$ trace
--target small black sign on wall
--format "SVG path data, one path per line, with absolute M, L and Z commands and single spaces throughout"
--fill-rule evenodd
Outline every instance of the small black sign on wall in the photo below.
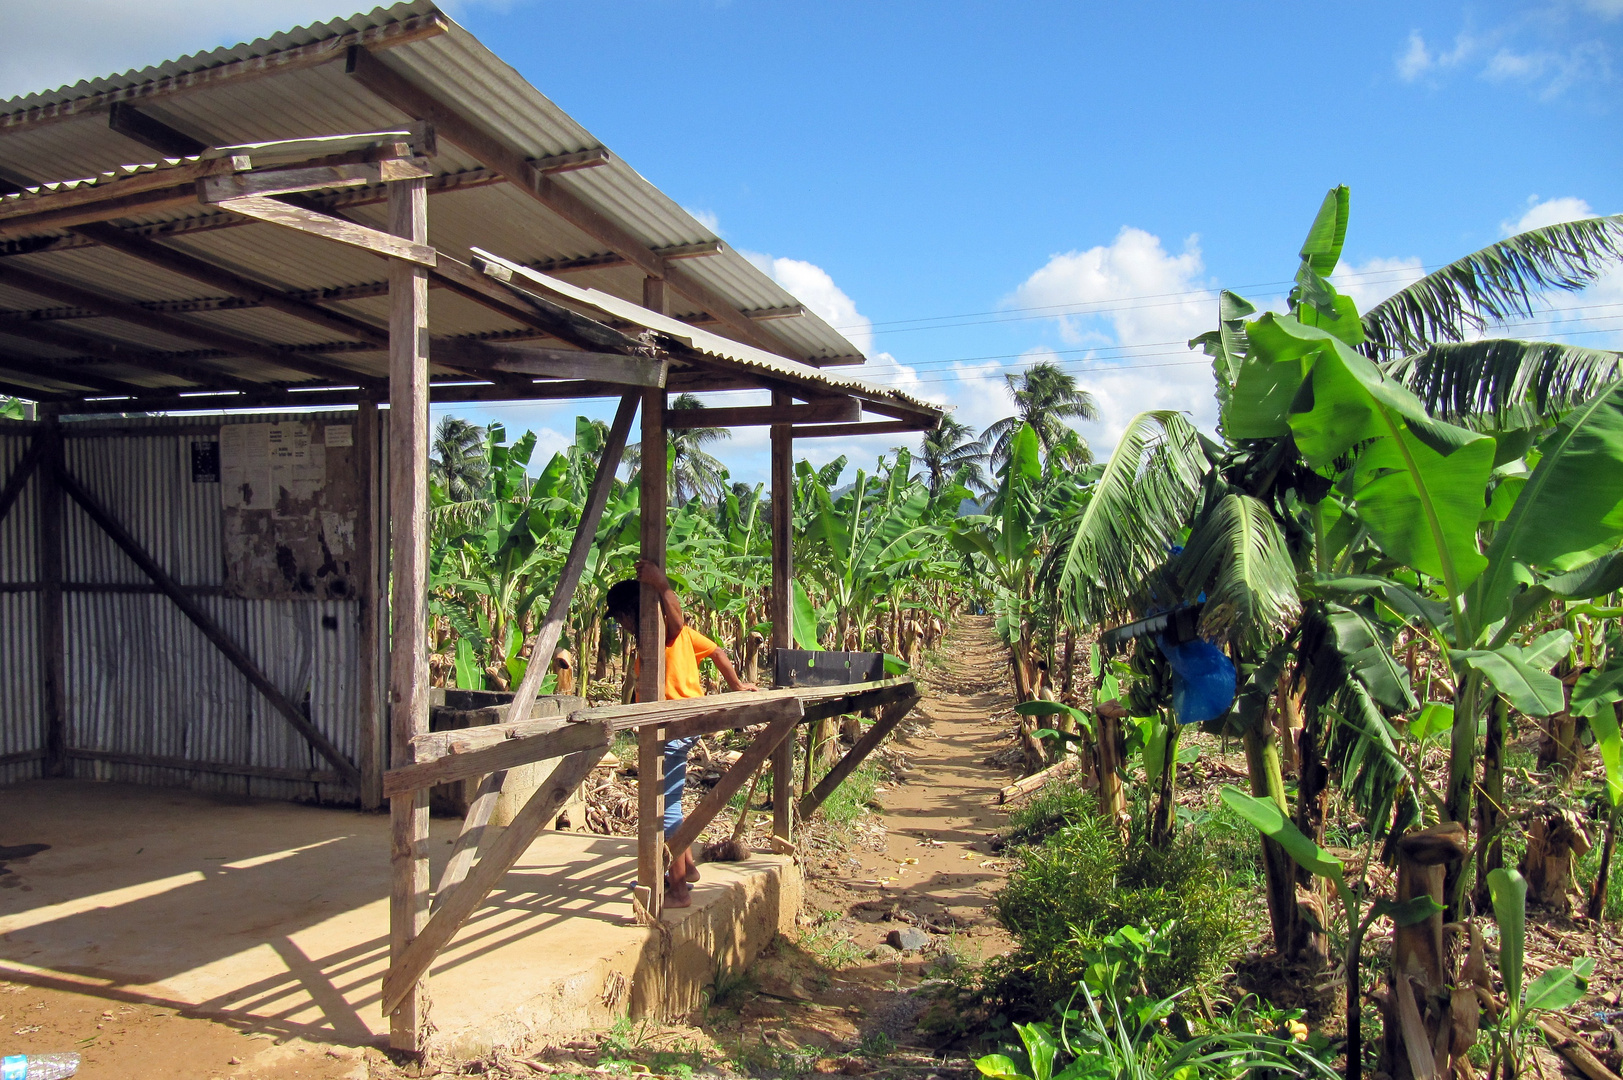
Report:
M 193 440 L 191 444 L 191 474 L 193 483 L 220 483 L 220 463 L 219 442 L 215 440 Z

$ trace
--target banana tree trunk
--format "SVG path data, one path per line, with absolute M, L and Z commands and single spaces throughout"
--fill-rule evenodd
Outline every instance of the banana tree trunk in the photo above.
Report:
M 1615 848 L 1620 811 L 1613 807 L 1608 818 L 1599 868 L 1587 904 L 1586 913 L 1588 918 L 1598 924 L 1604 921 L 1611 865 Z
M 1125 825 L 1125 803 L 1120 771 L 1123 755 L 1121 720 L 1126 716 L 1126 710 L 1118 701 L 1102 702 L 1095 711 L 1096 730 L 1095 755 L 1100 813 L 1120 826 Z
M 1072 693 L 1074 684 L 1074 672 L 1076 656 L 1076 639 L 1074 627 L 1067 625 L 1064 638 L 1065 644 L 1065 655 L 1062 672 L 1061 699 L 1069 698 Z
M 1160 850 L 1169 847 L 1174 835 L 1176 812 L 1175 796 L 1176 792 L 1177 750 L 1181 727 L 1175 720 L 1163 720 L 1171 725 L 1166 738 L 1165 754 L 1158 785 L 1157 801 L 1152 815 L 1150 837 L 1151 846 Z
M 1300 944 L 1300 928 L 1303 922 L 1296 900 L 1296 865 L 1284 848 L 1268 837 L 1261 837 L 1266 902 L 1276 951 L 1288 959 L 1296 957 Z M 1289 817 L 1290 813 L 1284 795 L 1277 734 L 1266 717 L 1261 728 L 1254 727 L 1246 731 L 1243 737 L 1252 796 L 1272 800 Z
M 1483 780 L 1477 795 L 1476 820 L 1479 840 L 1476 849 L 1476 882 L 1473 896 L 1475 911 L 1487 912 L 1492 910 L 1491 894 L 1487 882 L 1488 872 L 1503 867 L 1503 846 L 1500 832 L 1504 819 L 1504 784 L 1503 751 L 1509 707 L 1503 697 L 1496 695 L 1488 710 L 1483 759 Z

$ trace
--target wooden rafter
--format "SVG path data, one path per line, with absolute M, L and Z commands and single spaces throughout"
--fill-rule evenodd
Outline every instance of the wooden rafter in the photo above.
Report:
M 110 106 L 108 112 L 109 128 L 148 148 L 170 157 L 198 156 L 209 144 L 195 138 L 125 101 L 117 101 Z
M 0 334 L 27 339 L 72 351 L 78 355 L 65 358 L 33 358 L 35 365 L 48 365 L 53 370 L 77 370 L 89 359 L 137 368 L 188 381 L 199 386 L 222 386 L 240 389 L 264 389 L 266 384 L 239 378 L 220 370 L 199 366 L 187 358 L 192 354 L 181 355 L 143 349 L 105 336 L 69 329 L 43 321 L 19 319 L 0 321 Z M 163 392 L 169 388 L 143 387 L 142 393 Z
M 670 409 L 666 415 L 666 426 L 673 431 L 701 427 L 732 427 L 848 421 L 857 419 L 862 413 L 862 403 L 851 397 L 819 398 L 805 405 L 724 407 L 712 407 L 701 409 Z
M 898 420 L 866 423 L 822 423 L 793 426 L 792 437 L 801 438 L 834 437 L 845 438 L 875 435 L 916 434 L 927 429 L 914 422 Z
M 544 347 L 519 343 L 485 341 L 463 338 L 436 338 L 430 347 L 433 363 L 457 367 L 463 370 L 621 383 L 628 386 L 662 387 L 666 380 L 666 362 L 614 353 Z

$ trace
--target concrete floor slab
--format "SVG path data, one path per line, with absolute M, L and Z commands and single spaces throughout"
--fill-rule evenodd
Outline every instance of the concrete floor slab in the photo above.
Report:
M 124 785 L 54 779 L 0 787 L 0 862 L 10 873 L 0 873 L 0 976 L 165 1002 L 278 1035 L 355 1045 L 386 1042 L 387 1022 L 379 1013 L 379 991 L 387 960 L 388 818 L 384 815 Z M 620 1015 L 678 1015 L 696 1006 L 718 970 L 740 970 L 779 930 L 792 933 L 799 902 L 799 871 L 783 856 L 760 856 L 741 864 L 706 864 L 691 909 L 667 912 L 662 928 L 637 927 L 630 917 L 629 887 L 635 875 L 635 841 L 589 834 L 544 833 L 432 967 L 429 985 L 436 1046 L 461 1056 L 607 1024 Z M 460 823 L 436 819 L 432 827 L 433 876 L 437 879 Z M 18 859 L 15 852 L 40 843 L 49 847 Z

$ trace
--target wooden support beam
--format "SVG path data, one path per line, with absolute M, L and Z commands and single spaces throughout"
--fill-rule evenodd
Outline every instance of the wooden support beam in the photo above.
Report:
M 93 521 L 181 611 L 272 706 L 292 725 L 317 753 L 328 760 L 349 785 L 359 789 L 362 777 L 356 767 L 263 672 L 253 660 L 177 581 L 146 551 L 129 531 L 71 474 L 64 470 L 57 476 L 61 487 Z
M 822 779 L 800 799 L 797 809 L 798 815 L 802 821 L 808 818 L 871 752 L 876 749 L 890 732 L 908 713 L 921 697 L 915 689 L 909 696 L 885 706 L 879 717 Z
M 383 346 L 387 345 L 388 337 L 386 329 L 368 324 L 344 314 L 324 309 L 301 298 L 290 296 L 285 289 L 256 282 L 199 257 L 129 233 L 110 224 L 93 224 L 79 227 L 75 231 L 93 238 L 100 244 L 162 269 L 220 289 L 234 296 L 325 328 L 341 335 Z
M 391 765 L 396 768 L 410 765 L 412 738 L 428 731 L 429 713 L 427 643 L 427 481 L 429 422 L 427 276 L 420 261 L 400 259 L 390 261 L 389 455 L 392 592 L 390 650 Z M 430 827 L 427 789 L 391 798 L 391 857 L 390 948 L 391 966 L 396 969 L 428 920 L 430 878 L 427 844 Z M 395 1004 L 383 1011 L 390 1018 L 392 1047 L 402 1052 L 422 1053 L 427 1024 L 427 993 L 414 977 L 405 985 Z M 389 230 L 407 245 L 425 245 L 427 238 L 427 198 L 423 180 L 406 180 L 392 185 L 389 207 Z
M 518 343 L 482 341 L 464 338 L 436 338 L 431 346 L 431 358 L 434 363 L 476 372 L 496 372 L 564 379 L 580 379 L 642 387 L 663 387 L 666 381 L 666 362 L 614 353 L 552 348 Z
M 394 798 L 436 786 L 586 750 L 608 747 L 611 735 L 609 725 L 604 721 L 576 723 L 553 716 L 516 737 L 494 739 L 452 740 L 447 743 L 451 751 L 443 756 L 393 768 L 385 774 L 383 790 L 386 797 Z
M 246 154 L 234 154 L 145 171 L 88 184 L 23 196 L 0 203 L 0 222 L 8 227 L 60 211 L 75 211 L 102 204 L 114 203 L 131 196 L 186 188 L 195 197 L 195 183 L 213 176 L 248 170 L 253 162 Z
M 391 958 L 391 966 L 382 986 L 382 1005 L 386 1014 L 396 1015 L 409 1004 L 434 959 L 534 841 L 537 834 L 557 814 L 572 791 L 590 772 L 604 754 L 604 750 L 580 751 L 563 760 L 548 781 L 533 794 L 510 825 L 496 839 L 465 880 L 440 902 L 436 911 L 405 949 Z
M 808 695 L 804 688 L 794 691 L 803 701 L 806 721 L 822 720 L 890 705 L 897 701 L 920 696 L 917 686 L 913 679 L 901 678 L 866 684 L 854 684 L 832 688 L 839 693 L 830 695 Z
M 48 448 L 50 442 L 37 430 L 27 449 L 12 470 L 0 492 L 0 523 L 9 514 L 27 483 L 38 467 Z
M 771 560 L 772 592 L 769 609 L 772 626 L 772 648 L 794 648 L 791 626 L 793 495 L 792 427 L 787 423 L 772 425 L 770 432 Z M 794 779 L 793 770 L 793 739 L 784 739 L 772 755 L 773 803 L 773 835 L 785 843 L 793 843 L 792 816 Z M 791 400 L 787 392 L 773 391 L 773 407 L 788 408 Z
M 481 128 L 477 123 L 392 69 L 363 47 L 351 51 L 346 70 L 381 99 L 415 119 L 431 122 L 441 136 L 463 148 L 484 165 L 508 177 L 515 186 L 553 211 L 558 217 L 610 248 L 650 277 L 660 278 L 711 314 L 745 342 L 782 355 L 794 355 L 784 343 L 740 313 L 730 302 L 683 268 L 669 264 L 623 226 L 551 177 L 537 172 L 516 147 Z
M 267 76 L 315 67 L 343 57 L 352 45 L 381 50 L 437 36 L 449 30 L 449 22 L 437 10 L 373 28 L 346 32 L 315 42 L 156 79 L 133 86 L 98 92 L 64 102 L 36 107 L 0 116 L 0 132 L 8 133 L 63 121 L 110 107 L 113 103 L 156 101 L 201 90 L 239 84 Z
M 662 909 L 664 887 L 663 782 L 663 742 L 651 726 L 638 732 L 638 872 L 633 911 L 643 921 L 658 920 Z M 663 389 L 649 389 L 643 392 L 641 406 L 640 557 L 662 568 L 665 564 L 667 493 L 667 439 L 665 426 L 666 394 Z M 637 702 L 656 703 L 664 698 L 666 632 L 659 594 L 645 584 L 641 589 L 638 635 L 638 661 Z
M 260 170 L 206 178 L 200 185 L 200 200 L 206 204 L 220 204 L 243 197 L 268 197 L 347 188 L 367 187 L 402 179 L 427 179 L 433 175 L 426 159 L 403 156 L 377 161 L 314 165 Z
M 66 757 L 71 760 L 82 760 L 216 774 L 241 776 L 316 784 L 339 785 L 343 783 L 342 778 L 334 771 L 285 768 L 196 760 L 182 757 L 76 748 L 66 749 Z
M 0 372 L 20 381 L 42 378 L 51 382 L 79 387 L 81 393 L 94 394 L 98 393 L 111 394 L 143 393 L 151 388 L 137 384 L 89 373 L 78 367 L 63 369 L 53 367 L 49 374 L 42 374 L 39 369 L 43 366 L 38 358 L 18 356 L 8 352 L 0 352 Z
M 57 407 L 47 406 L 41 412 L 41 424 L 36 437 L 42 444 L 36 532 L 36 554 L 39 585 L 38 626 L 41 667 L 41 692 L 45 723 L 44 744 L 46 752 L 44 776 L 63 777 L 69 773 L 66 752 L 67 711 L 65 641 L 65 611 L 63 599 L 64 541 L 63 526 L 64 452 Z
M 583 349 L 646 356 L 652 352 L 644 342 L 530 292 L 504 284 L 467 264 L 441 253 L 431 275 L 449 288 L 523 325 L 533 327 Z
M 667 410 L 666 427 L 672 430 L 683 430 L 699 427 L 734 427 L 846 421 L 856 420 L 862 413 L 862 402 L 850 397 L 819 398 L 803 405 L 779 405 Z
M 694 842 L 717 813 L 726 806 L 727 802 L 779 747 L 793 744 L 792 732 L 800 721 L 802 709 L 798 700 L 782 699 L 763 707 L 762 712 L 771 709 L 776 714 L 740 757 L 705 795 L 690 815 L 686 816 L 667 842 L 672 853 L 684 851 Z
M 359 585 L 356 597 L 360 611 L 358 631 L 357 702 L 359 740 L 360 801 L 363 810 L 376 810 L 383 805 L 382 778 L 388 764 L 388 667 L 386 621 L 388 526 L 381 455 L 379 410 L 375 401 L 367 397 L 357 403 L 352 461 L 361 493 L 355 528 L 355 570 Z
M 33 213 L 0 220 L 0 241 L 26 237 L 31 240 L 19 244 L 18 249 L 8 253 L 27 254 L 56 247 L 52 243 L 43 241 L 36 243 L 31 239 L 36 235 L 87 223 L 191 209 L 197 206 L 195 190 L 191 183 L 184 186 L 141 191 L 91 202 L 83 201 L 60 208 L 35 208 Z M 78 244 L 62 246 L 83 246 Z
M 243 337 L 179 317 L 150 311 L 134 303 L 0 262 L 0 282 L 48 298 L 98 311 L 102 315 L 186 340 L 195 341 L 237 355 L 265 360 L 285 370 L 326 378 L 339 378 L 368 383 L 374 381 L 350 369 Z
M 149 394 L 112 397 L 102 400 L 74 395 L 58 395 L 73 400 L 72 413 L 81 414 L 203 410 L 240 408 L 286 407 L 291 409 L 337 405 L 353 405 L 372 391 L 354 384 L 344 387 L 271 388 L 264 391 L 178 394 Z M 626 388 L 621 384 L 570 380 L 558 381 L 483 383 L 432 383 L 433 403 L 533 400 L 553 400 L 621 396 Z M 23 396 L 37 395 L 40 391 L 23 388 Z
M 206 150 L 208 144 L 200 141 L 124 101 L 114 101 L 108 109 L 109 128 L 146 147 L 169 157 L 195 156 Z
M 218 202 L 219 207 L 238 214 L 354 247 L 379 256 L 400 259 L 432 268 L 437 260 L 437 252 L 425 243 L 410 241 L 336 217 L 293 205 L 274 198 L 262 196 L 243 196 Z
M 811 438 L 828 437 L 849 438 L 876 435 L 919 434 L 922 430 L 917 424 L 905 421 L 885 421 L 865 423 L 836 423 L 795 426 L 790 430 L 793 438 Z

